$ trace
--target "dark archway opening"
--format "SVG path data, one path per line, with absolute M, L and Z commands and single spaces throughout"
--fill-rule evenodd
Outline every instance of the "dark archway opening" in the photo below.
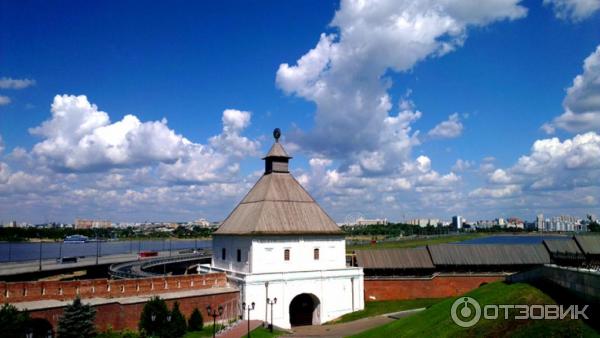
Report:
M 289 309 L 290 313 L 290 322 L 291 326 L 297 326 L 319 324 L 319 300 L 313 295 L 304 293 L 297 296 L 291 301 Z

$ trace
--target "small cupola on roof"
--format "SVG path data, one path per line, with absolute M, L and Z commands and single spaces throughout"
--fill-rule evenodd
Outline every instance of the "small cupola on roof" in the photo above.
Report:
M 279 128 L 277 128 L 273 131 L 273 135 L 275 139 L 275 142 L 267 154 L 263 159 L 265 162 L 265 175 L 273 172 L 289 172 L 289 168 L 288 166 L 290 157 L 279 142 L 279 139 L 281 135 L 281 132 Z
M 283 235 L 316 234 L 342 235 L 343 233 L 336 224 L 324 211 L 309 194 L 289 172 L 288 165 L 290 157 L 279 142 L 281 131 L 277 128 L 273 132 L 275 142 L 265 157 L 265 173 L 214 233 L 216 235 L 270 235 L 274 234 Z

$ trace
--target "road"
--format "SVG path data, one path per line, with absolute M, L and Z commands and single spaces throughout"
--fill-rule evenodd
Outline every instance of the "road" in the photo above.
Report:
M 0 263 L 0 276 L 7 276 L 28 273 L 36 272 L 40 271 L 39 266 L 39 261 L 29 261 L 25 262 L 20 262 Z M 42 260 L 42 267 L 41 271 L 51 271 L 76 268 L 83 268 L 96 265 L 96 256 L 87 256 L 89 257 L 79 258 L 77 263 L 57 263 L 55 259 L 46 260 Z M 98 257 L 98 265 L 104 265 L 127 262 L 139 259 L 137 254 L 117 254 Z M 169 257 L 169 251 L 162 251 L 158 253 L 160 257 Z M 178 253 L 173 252 L 172 255 L 176 255 Z

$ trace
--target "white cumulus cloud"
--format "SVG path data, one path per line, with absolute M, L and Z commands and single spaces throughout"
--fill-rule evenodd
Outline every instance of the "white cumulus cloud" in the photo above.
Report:
M 511 194 L 526 191 L 574 190 L 584 187 L 600 187 L 600 136 L 594 132 L 588 132 L 563 141 L 556 138 L 538 140 L 534 142 L 530 154 L 521 156 L 515 165 L 506 169 L 497 169 L 488 174 L 488 179 L 492 186 L 485 188 L 478 189 L 472 194 L 480 196 L 486 194 L 491 197 L 504 196 L 510 192 Z
M 567 89 L 567 94 L 563 102 L 564 113 L 556 118 L 551 122 L 543 125 L 542 129 L 549 133 L 554 133 L 555 129 L 559 128 L 571 132 L 600 131 L 600 44 L 594 52 L 585 59 L 583 67 L 583 73 L 574 78 L 572 86 Z
M 7 105 L 11 103 L 11 101 L 10 97 L 2 95 L 0 95 L 0 106 Z
M 306 148 L 338 157 L 354 156 L 358 153 L 378 151 L 390 139 L 399 140 L 393 150 L 398 151 L 400 146 L 405 147 L 400 153 L 406 153 L 411 148 L 410 135 L 405 132 L 403 137 L 394 134 L 397 129 L 391 130 L 385 126 L 392 104 L 388 91 L 392 84 L 390 79 L 384 75 L 390 70 L 400 72 L 409 70 L 418 62 L 428 57 L 443 55 L 462 45 L 465 40 L 468 27 L 485 25 L 495 21 L 517 19 L 526 16 L 526 9 L 519 5 L 519 0 L 461 1 L 403 1 L 389 0 L 371 1 L 343 0 L 331 24 L 338 32 L 322 34 L 316 46 L 304 55 L 293 65 L 286 63 L 280 65 L 276 78 L 277 85 L 287 93 L 296 95 L 316 103 L 315 127 L 305 135 L 300 135 L 302 145 Z
M 458 113 L 455 113 L 449 116 L 448 120 L 441 122 L 428 132 L 428 135 L 434 138 L 455 138 L 461 135 L 463 131 L 464 127 L 460 120 Z
M 32 79 L 15 79 L 8 77 L 4 77 L 0 78 L 0 89 L 23 89 L 32 86 L 36 84 L 36 81 Z
M 53 167 L 68 171 L 92 171 L 103 170 L 108 167 L 147 164 L 159 162 L 173 162 L 185 154 L 188 148 L 192 146 L 191 142 L 168 128 L 166 120 L 147 122 L 141 122 L 135 115 L 127 115 L 120 121 L 111 123 L 108 113 L 98 110 L 96 105 L 90 103 L 86 96 L 56 95 L 51 107 L 52 118 L 43 122 L 40 126 L 30 129 L 32 134 L 42 137 L 43 141 L 36 144 L 33 149 L 33 153 Z
M 545 5 L 551 6 L 557 18 L 564 20 L 570 20 L 575 22 L 583 20 L 591 16 L 600 9 L 600 0 L 544 0 Z

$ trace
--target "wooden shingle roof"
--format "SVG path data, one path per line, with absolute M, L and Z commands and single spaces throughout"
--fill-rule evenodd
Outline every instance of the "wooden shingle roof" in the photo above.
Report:
M 356 253 L 357 265 L 367 269 L 433 269 L 434 266 L 426 247 L 420 247 L 416 248 L 385 249 L 375 250 L 357 250 Z
M 272 146 L 267 154 L 263 159 L 265 159 L 271 157 L 276 157 L 291 158 L 287 153 L 283 147 L 279 142 L 275 142 Z
M 476 265 L 480 266 L 501 265 L 527 265 L 550 264 L 550 258 L 549 254 L 545 247 L 541 244 L 514 245 L 498 244 L 441 244 L 427 246 L 433 262 L 436 266 L 440 265 L 447 266 L 465 266 Z
M 344 234 L 339 227 L 325 212 L 291 174 L 287 170 L 271 171 L 268 165 L 265 173 L 214 233 L 216 235 L 317 235 L 321 234 L 338 235 Z M 278 163 L 285 164 L 286 170 L 289 157 L 279 142 L 275 142 L 265 159 L 274 163 L 273 167 L 277 167 Z
M 551 254 L 564 254 L 581 255 L 582 253 L 577 244 L 574 240 L 570 238 L 570 239 L 566 240 L 560 239 L 544 239 L 543 243 Z
M 577 235 L 573 237 L 577 243 L 582 250 L 586 255 L 600 255 L 600 235 Z

